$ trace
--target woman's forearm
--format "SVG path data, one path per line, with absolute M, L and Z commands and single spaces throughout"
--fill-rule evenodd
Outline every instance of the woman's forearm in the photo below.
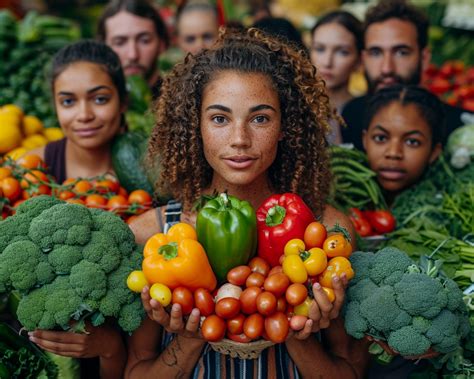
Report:
M 185 338 L 180 336 L 176 336 L 163 352 L 156 358 L 145 360 L 140 360 L 130 369 L 127 378 L 133 379 L 135 378 L 140 379 L 161 377 L 166 378 L 186 378 L 190 376 L 195 366 L 201 355 L 206 342 L 203 340 L 191 338 Z
M 112 379 L 123 378 L 126 364 L 127 360 L 127 351 L 124 342 L 121 337 L 117 332 L 116 338 L 113 338 L 106 342 L 109 348 L 104 354 L 100 356 L 100 375 L 101 379 Z

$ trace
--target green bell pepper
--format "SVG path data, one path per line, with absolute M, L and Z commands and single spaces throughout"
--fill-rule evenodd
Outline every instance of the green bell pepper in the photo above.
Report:
M 225 193 L 222 193 L 213 199 L 206 202 L 198 214 L 196 224 L 196 228 L 198 240 L 203 246 L 207 254 L 210 263 L 219 283 L 224 282 L 228 271 L 237 266 L 246 264 L 256 254 L 257 239 L 256 216 L 255 212 L 251 205 L 246 201 L 242 201 Z

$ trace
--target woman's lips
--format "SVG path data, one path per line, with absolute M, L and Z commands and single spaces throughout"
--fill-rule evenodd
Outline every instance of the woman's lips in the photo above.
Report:
M 85 128 L 75 129 L 74 132 L 77 135 L 81 137 L 86 138 L 91 137 L 97 134 L 102 127 L 103 126 L 98 126 L 100 127 L 89 128 Z
M 406 175 L 406 171 L 402 169 L 393 169 L 385 168 L 383 169 L 379 169 L 378 172 L 378 176 L 383 179 L 388 180 L 392 180 L 394 181 L 403 179 Z
M 245 169 L 251 166 L 255 160 L 254 158 L 248 157 L 230 157 L 224 159 L 227 165 L 232 168 L 235 169 Z

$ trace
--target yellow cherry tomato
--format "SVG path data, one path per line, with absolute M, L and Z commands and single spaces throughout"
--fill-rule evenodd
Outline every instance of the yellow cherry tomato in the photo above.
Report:
M 339 234 L 334 234 L 326 238 L 323 245 L 323 249 L 326 253 L 328 257 L 332 258 L 337 256 L 348 257 L 352 254 L 352 247 L 350 243 L 343 234 L 337 233 Z
M 305 301 L 302 303 L 294 307 L 294 312 L 292 312 L 296 315 L 300 315 L 308 317 L 309 313 L 309 311 L 312 300 L 310 297 L 307 297 Z
M 283 273 L 286 274 L 292 283 L 306 283 L 308 276 L 308 274 L 302 260 L 299 255 L 289 255 L 284 258 L 282 266 Z
M 297 255 L 305 251 L 305 244 L 303 240 L 299 239 L 290 239 L 286 244 L 284 248 L 284 254 L 285 256 L 292 255 Z
M 335 275 L 340 276 L 345 272 L 347 280 L 353 279 L 354 272 L 348 259 L 344 257 L 336 257 L 329 260 L 327 267 L 321 274 L 319 277 L 319 283 L 324 287 L 332 288 L 332 277 Z
M 301 254 L 304 265 L 308 273 L 308 275 L 313 276 L 318 275 L 326 269 L 327 263 L 327 256 L 323 249 L 317 248 L 313 248 Z
M 127 278 L 127 285 L 130 290 L 138 293 L 142 291 L 144 287 L 148 285 L 149 284 L 146 279 L 145 276 L 142 271 L 136 270 L 130 273 Z
M 150 290 L 150 294 L 151 298 L 156 300 L 164 307 L 168 306 L 170 304 L 172 296 L 171 290 L 166 286 L 160 283 L 156 283 L 151 286 Z

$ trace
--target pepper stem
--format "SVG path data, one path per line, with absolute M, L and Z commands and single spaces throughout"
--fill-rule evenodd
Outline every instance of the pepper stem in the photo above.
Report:
M 165 260 L 170 260 L 178 256 L 178 244 L 175 242 L 171 242 L 167 244 L 162 246 L 158 248 L 158 253 L 163 256 Z
M 286 215 L 286 210 L 283 206 L 276 205 L 268 210 L 266 220 L 266 225 L 269 226 L 275 226 L 280 225 L 283 221 Z

